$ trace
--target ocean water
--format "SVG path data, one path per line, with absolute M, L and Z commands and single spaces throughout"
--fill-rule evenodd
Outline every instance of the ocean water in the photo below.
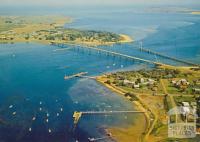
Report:
M 105 135 L 104 129 L 115 126 L 120 127 L 124 127 L 132 124 L 137 115 L 130 114 L 126 116 L 122 115 L 107 115 L 97 116 L 93 115 L 83 116 L 74 132 L 72 116 L 74 111 L 90 111 L 113 110 L 133 110 L 134 108 L 130 102 L 112 92 L 98 83 L 94 80 L 85 78 L 75 78 L 68 80 L 64 80 L 64 75 L 70 75 L 81 72 L 88 72 L 88 75 L 93 76 L 99 75 L 108 72 L 112 72 L 120 70 L 137 70 L 143 68 L 151 68 L 155 66 L 140 62 L 127 60 L 120 58 L 116 58 L 102 54 L 85 50 L 72 49 L 60 51 L 54 51 L 60 47 L 44 45 L 33 43 L 18 43 L 14 44 L 0 44 L 0 126 L 0 141 L 7 142 L 50 142 L 63 141 L 72 142 L 78 140 L 82 142 L 87 141 L 88 137 L 100 137 Z M 138 50 L 139 43 L 143 41 L 143 47 L 172 56 L 197 63 L 200 63 L 200 39 L 199 24 L 200 16 L 188 14 L 152 13 L 138 12 L 130 8 L 128 9 L 124 8 L 120 9 L 104 10 L 94 10 L 81 12 L 64 10 L 60 11 L 56 11 L 56 14 L 62 14 L 74 17 L 74 23 L 64 25 L 68 28 L 88 29 L 106 31 L 127 34 L 134 39 L 134 43 L 123 44 L 119 44 L 112 46 L 100 46 L 99 48 L 110 50 L 146 59 L 174 65 L 184 65 L 184 64 L 145 53 Z M 12 11 L 7 13 L 4 11 L 7 15 L 13 15 Z M 43 13 L 52 13 L 47 10 Z M 32 16 L 36 11 L 32 11 Z M 113 141 L 107 139 L 104 141 Z M 70 46 L 65 47 L 70 49 Z M 20 15 L 24 12 L 18 14 Z
M 0 50 L 0 63 L 1 67 L 0 74 L 0 118 L 4 121 L 2 125 L 0 125 L 0 139 L 4 141 L 21 141 L 19 142 L 28 141 L 74 141 L 77 139 L 81 139 L 81 141 L 87 141 L 88 136 L 100 136 L 104 134 L 102 128 L 108 126 L 114 126 L 114 124 L 118 124 L 124 120 L 124 116 L 119 115 L 118 117 L 114 116 L 91 116 L 83 117 L 74 133 L 72 117 L 74 111 L 126 110 L 130 110 L 134 109 L 131 103 L 125 100 L 121 97 L 113 93 L 93 80 L 87 79 L 79 79 L 75 78 L 70 80 L 64 80 L 64 75 L 71 75 L 80 72 L 88 72 L 88 75 L 99 75 L 105 72 L 110 72 L 123 67 L 124 68 L 128 67 L 137 68 L 141 66 L 139 63 L 133 65 L 132 62 L 126 60 L 109 57 L 95 53 L 91 53 L 83 50 L 77 51 L 72 50 L 58 51 L 54 51 L 59 47 L 52 46 L 29 43 L 20 43 L 16 44 L 2 44 Z M 129 119 L 121 125 L 127 125 L 131 123 L 134 116 L 130 114 Z M 51 133 L 48 132 L 50 128 Z M 31 133 L 29 130 L 31 127 Z
M 114 46 L 117 48 L 109 48 L 115 51 L 119 51 L 126 54 L 135 55 L 142 58 L 146 58 L 150 60 L 158 61 L 175 65 L 185 65 L 181 63 L 168 60 L 165 58 L 156 57 L 145 53 L 140 53 L 133 47 L 139 47 L 141 41 L 143 44 L 143 48 L 150 49 L 154 51 L 180 59 L 188 61 L 199 64 L 200 62 L 200 50 L 199 46 L 200 40 L 200 32 L 198 29 L 200 25 L 200 16 L 187 13 L 164 13 L 160 12 L 156 13 L 137 12 L 134 8 L 127 8 L 129 9 L 118 11 L 116 10 L 92 13 L 88 12 L 88 13 L 76 16 L 75 14 L 74 23 L 64 25 L 67 28 L 92 29 L 93 30 L 109 31 L 121 34 L 126 34 L 133 38 L 134 42 L 131 44 L 120 45 Z

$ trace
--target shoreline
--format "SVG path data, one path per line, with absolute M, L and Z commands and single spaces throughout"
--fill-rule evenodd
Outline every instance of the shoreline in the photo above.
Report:
M 200 11 L 192 11 L 191 14 L 194 15 L 200 15 Z
M 2 26 L 6 27 L 7 26 L 5 18 L 9 18 L 10 22 L 16 24 L 17 26 L 13 26 L 9 29 L 5 29 L 1 31 L 0 32 L 0 44 L 2 43 L 6 44 L 7 43 L 31 42 L 33 42 L 45 44 L 50 44 L 53 42 L 55 42 L 63 44 L 76 44 L 88 46 L 115 45 L 113 44 L 124 43 L 133 42 L 133 40 L 130 36 L 123 34 L 121 34 L 106 32 L 103 35 L 104 37 L 97 35 L 98 38 L 95 38 L 95 31 L 93 31 L 92 35 L 88 36 L 83 33 L 85 32 L 91 32 L 86 30 L 81 31 L 78 29 L 70 30 L 69 29 L 64 27 L 65 24 L 68 24 L 73 22 L 74 21 L 71 17 L 63 16 L 55 16 L 51 15 L 49 16 L 41 16 L 23 17 L 17 16 L 19 17 L 14 18 L 12 17 L 6 17 L 0 18 L 0 23 L 1 23 L 5 24 Z M 25 21 L 17 25 L 16 22 L 16 18 L 18 20 Z M 107 38 L 107 36 L 111 39 L 104 40 L 102 39 Z M 69 30 L 69 31 L 66 31 L 70 34 L 66 34 L 65 30 Z M 82 34 L 83 31 L 82 37 L 79 37 L 79 34 Z M 62 35 L 63 37 L 61 38 L 57 35 Z M 96 31 L 96 33 L 100 32 L 101 31 Z M 73 34 L 73 33 L 77 33 L 78 34 Z M 51 31 L 53 32 L 48 32 Z M 69 35 L 72 34 L 71 36 Z
M 18 43 L 26 43 L 28 42 L 33 43 L 31 42 L 35 43 L 38 43 L 48 45 L 52 44 L 50 43 L 52 42 L 56 42 L 69 45 L 72 44 L 76 45 L 77 43 L 77 45 L 90 46 L 96 46 L 109 45 L 113 45 L 119 43 L 129 43 L 135 41 L 132 38 L 127 35 L 121 34 L 119 34 L 121 37 L 123 39 L 118 42 L 103 42 L 105 43 L 99 42 L 88 42 L 76 41 L 72 41 L 74 42 L 68 41 L 64 42 L 62 41 L 46 40 L 31 39 L 27 40 L 23 38 L 20 38 L 12 40 L 0 40 L 0 44 L 6 44 L 13 43 L 11 44 Z
M 166 105 L 165 103 L 167 100 L 166 96 L 171 96 L 173 97 L 173 92 L 171 95 L 167 92 L 161 92 L 166 89 L 165 88 L 161 78 L 161 87 L 162 89 L 157 92 L 162 94 L 163 95 L 157 94 L 159 95 L 148 95 L 152 93 L 150 92 L 133 92 L 125 88 L 125 89 L 117 86 L 115 82 L 114 85 L 112 82 L 116 81 L 116 80 L 112 78 L 111 74 L 104 74 L 96 77 L 96 81 L 100 83 L 109 89 L 117 94 L 122 96 L 133 103 L 133 105 L 137 107 L 135 108 L 146 112 L 144 113 L 144 117 L 145 117 L 145 128 L 143 132 L 139 132 L 138 131 L 138 126 L 142 126 L 141 125 L 144 120 L 142 121 L 140 120 L 137 124 L 137 119 L 135 125 L 129 124 L 128 127 L 124 128 L 109 128 L 108 131 L 115 135 L 112 138 L 116 140 L 118 142 L 129 142 L 134 138 L 135 142 L 145 142 L 145 141 L 154 142 L 154 140 L 163 140 L 168 138 L 167 135 L 167 112 L 171 103 L 174 101 L 174 97 L 169 103 L 168 101 Z M 198 78 L 199 72 L 198 73 L 199 67 L 188 67 L 180 66 L 182 67 L 168 66 L 159 66 L 156 68 L 161 69 L 171 69 L 181 71 L 177 74 L 182 74 L 186 73 L 189 74 L 194 75 L 194 77 L 192 78 L 188 77 L 187 80 L 194 79 L 195 76 L 196 77 Z M 134 134 L 130 135 L 130 131 L 134 132 L 138 132 L 136 138 Z M 178 78 L 179 76 L 178 75 L 173 78 Z M 129 93 L 133 93 L 131 95 L 127 94 Z M 156 134 L 160 134 L 158 136 L 154 135 Z M 127 138 L 127 141 L 123 140 Z M 172 108 L 176 106 L 176 103 L 173 107 Z M 159 137 L 162 136 L 162 139 Z M 119 76 L 124 74 L 120 74 Z M 140 136 L 138 136 L 139 134 L 140 133 Z M 161 101 L 162 103 L 159 102 Z
M 146 111 L 142 116 L 138 116 L 140 119 L 138 119 L 135 121 L 141 122 L 141 119 L 144 121 L 144 123 L 136 123 L 132 125 L 125 129 L 123 128 L 113 127 L 115 128 L 108 128 L 107 130 L 113 134 L 118 134 L 118 136 L 110 136 L 118 142 L 129 142 L 131 138 L 137 139 L 137 142 L 141 142 L 145 140 L 149 133 L 150 127 L 149 115 L 148 115 L 147 111 L 141 103 L 140 101 L 131 101 L 136 110 L 145 111 Z M 110 90 L 130 101 L 129 98 L 124 96 L 126 92 L 120 88 L 116 88 L 115 86 L 111 85 L 105 83 L 103 79 L 103 74 L 102 76 L 98 76 L 96 77 L 96 81 L 98 82 L 109 89 Z M 141 130 L 141 127 L 145 129 Z M 130 135 L 130 133 L 132 134 L 134 135 Z M 140 132 L 137 131 L 140 130 Z M 126 140 L 128 141 L 125 141 Z

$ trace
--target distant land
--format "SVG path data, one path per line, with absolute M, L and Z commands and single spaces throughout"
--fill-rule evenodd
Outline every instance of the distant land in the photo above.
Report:
M 200 11 L 195 11 L 191 12 L 191 14 L 193 14 L 200 15 Z
M 0 19 L 0 24 L 2 25 L 0 28 L 0 43 L 7 43 L 12 42 L 10 43 L 19 42 L 37 42 L 41 43 L 48 44 L 52 42 L 76 44 L 93 45 L 93 46 L 98 45 L 108 45 L 116 43 L 130 42 L 134 41 L 128 36 L 123 34 L 118 34 L 110 32 L 104 31 L 85 30 L 79 29 L 64 28 L 64 24 L 70 23 L 73 22 L 72 18 L 63 16 L 1 16 Z

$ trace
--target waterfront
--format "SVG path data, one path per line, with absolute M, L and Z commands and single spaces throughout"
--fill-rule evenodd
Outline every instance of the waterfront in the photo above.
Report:
M 138 116 L 134 114 L 126 117 L 120 115 L 108 116 L 88 116 L 81 119 L 79 126 L 74 134 L 71 133 L 72 127 L 72 115 L 75 110 L 81 111 L 90 110 L 130 110 L 134 109 L 132 103 L 119 96 L 92 80 L 75 78 L 71 80 L 64 80 L 64 75 L 70 75 L 81 72 L 88 72 L 88 75 L 94 76 L 113 71 L 120 70 L 129 70 L 154 67 L 145 64 L 108 56 L 104 55 L 100 55 L 83 50 L 71 50 L 55 51 L 59 47 L 30 43 L 19 43 L 15 44 L 0 44 L 0 64 L 1 68 L 0 73 L 0 118 L 4 121 L 6 125 L 1 125 L 0 130 L 0 138 L 6 141 L 21 141 L 42 141 L 74 141 L 78 139 L 86 142 L 88 137 L 99 137 L 104 135 L 103 129 L 114 127 L 125 127 L 133 124 Z M 70 27 L 84 29 L 99 29 L 119 33 L 127 34 L 133 38 L 135 42 L 128 44 L 120 44 L 112 46 L 101 46 L 100 48 L 106 49 L 155 61 L 157 60 L 175 65 L 183 65 L 181 64 L 141 52 L 134 48 L 138 46 L 140 41 L 143 41 L 144 47 L 159 51 L 175 57 L 185 59 L 199 63 L 199 39 L 198 22 L 199 18 L 198 15 L 184 14 L 169 14 L 167 18 L 162 18 L 164 14 L 149 14 L 145 13 L 138 15 L 138 13 L 130 13 L 126 11 L 110 13 L 108 11 L 95 15 L 84 14 L 77 16 L 76 14 L 75 22 L 65 26 Z M 36 116 L 36 121 L 31 120 Z M 49 115 L 47 124 L 47 114 Z M 171 21 L 166 20 L 170 17 Z M 183 30 L 183 34 L 179 33 Z M 66 16 L 69 13 L 65 12 Z M 30 133 L 29 128 L 32 128 Z
M 7 44 L 1 45 L 1 66 L 2 68 L 0 72 L 1 85 L 1 119 L 5 121 L 6 125 L 1 125 L 1 138 L 6 140 L 19 141 L 24 141 L 32 139 L 37 141 L 50 140 L 50 138 L 63 140 L 66 139 L 75 139 L 69 134 L 73 127 L 72 116 L 74 110 L 90 110 L 132 110 L 133 108 L 131 103 L 116 95 L 92 80 L 84 79 L 80 80 L 76 79 L 68 80 L 64 80 L 64 74 L 72 74 L 75 72 L 88 71 L 90 75 L 97 75 L 107 71 L 118 69 L 122 64 L 124 68 L 131 65 L 131 62 L 111 58 L 100 55 L 90 55 L 86 52 L 62 51 L 54 51 L 56 47 L 52 46 L 35 44 L 29 44 L 23 43 L 21 44 Z M 77 139 L 87 140 L 87 136 L 96 136 L 100 135 L 96 128 L 102 126 L 118 124 L 125 118 L 119 115 L 119 117 L 109 116 L 96 117 L 92 116 L 88 118 L 83 118 L 80 123 L 80 130 L 77 127 Z M 121 123 L 123 125 L 127 125 L 132 122 L 133 115 L 130 115 L 128 122 Z M 49 113 L 49 123 L 46 122 L 47 117 L 47 113 Z M 5 134 L 9 131 L 12 135 L 12 137 Z M 51 129 L 52 134 L 48 134 L 48 129 Z M 36 121 L 32 121 L 33 117 L 36 117 Z M 29 132 L 29 127 L 33 128 L 31 132 Z M 60 113 L 59 117 L 57 117 L 57 113 Z M 86 127 L 89 123 L 91 127 Z M 19 131 L 21 135 L 18 135 L 17 131 Z M 60 111 L 62 107 L 64 111 Z M 13 115 L 14 111 L 17 114 Z M 85 127 L 81 126 L 82 125 L 86 125 Z

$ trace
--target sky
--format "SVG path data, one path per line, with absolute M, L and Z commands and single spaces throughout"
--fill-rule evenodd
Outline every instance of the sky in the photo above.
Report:
M 195 5 L 200 5 L 200 0 L 0 0 L 1 7 L 2 6 L 62 6 L 83 5 L 122 5 L 149 5 L 147 4 L 156 5 Z

